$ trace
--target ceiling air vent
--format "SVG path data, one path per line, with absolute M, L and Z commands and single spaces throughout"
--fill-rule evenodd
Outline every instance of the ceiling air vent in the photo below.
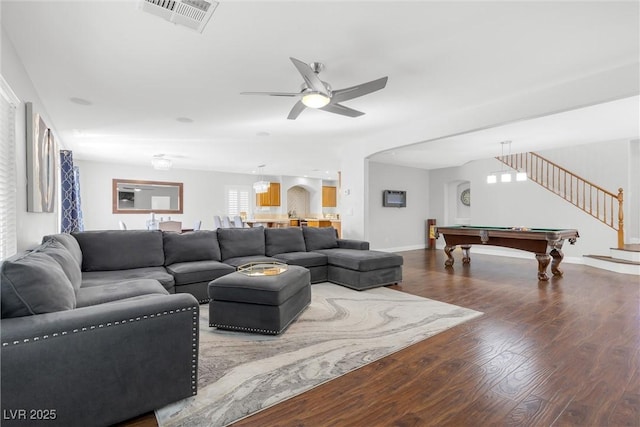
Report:
M 201 33 L 218 5 L 218 2 L 199 0 L 140 0 L 139 7 L 144 11 L 160 17 L 170 22 L 190 28 Z

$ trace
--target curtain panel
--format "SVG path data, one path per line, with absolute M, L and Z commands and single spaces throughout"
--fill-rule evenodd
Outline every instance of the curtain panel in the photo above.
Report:
M 73 165 L 73 158 L 72 151 L 66 150 L 60 150 L 60 156 L 61 178 L 61 233 L 69 233 L 77 231 L 84 231 L 84 227 L 82 214 L 80 192 L 80 179 L 79 168 Z

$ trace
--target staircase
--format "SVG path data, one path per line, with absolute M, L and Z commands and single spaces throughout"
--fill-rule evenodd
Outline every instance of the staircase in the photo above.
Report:
M 640 275 L 640 245 L 624 245 L 623 189 L 619 188 L 617 194 L 604 189 L 578 176 L 564 168 L 533 152 L 501 155 L 495 159 L 518 171 L 526 172 L 528 179 L 538 184 L 577 207 L 586 213 L 597 219 L 617 232 L 618 247 L 610 249 L 610 256 L 585 255 L 585 264 L 595 267 L 626 274 Z
M 590 255 L 585 255 L 584 258 L 585 265 L 625 274 L 637 275 L 640 276 L 640 244 L 635 244 L 633 245 L 624 245 L 623 249 L 615 248 L 610 248 L 610 256 Z

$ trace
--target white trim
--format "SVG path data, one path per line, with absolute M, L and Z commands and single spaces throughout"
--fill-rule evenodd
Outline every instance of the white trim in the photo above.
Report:
M 399 247 L 389 248 L 373 248 L 371 249 L 376 250 L 384 252 L 400 252 L 414 250 L 422 249 L 426 249 L 426 247 L 423 243 L 422 245 L 415 245 Z

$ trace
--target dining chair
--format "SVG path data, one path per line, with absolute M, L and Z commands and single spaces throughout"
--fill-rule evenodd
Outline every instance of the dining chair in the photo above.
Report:
M 233 226 L 228 216 L 224 216 L 223 218 L 222 216 L 222 227 L 225 228 L 233 228 Z
M 245 225 L 240 215 L 235 215 L 233 221 L 233 226 L 236 228 L 245 228 Z
M 127 230 L 126 224 L 122 221 L 119 221 L 119 229 L 122 230 Z
M 193 227 L 193 231 L 199 231 L 201 228 L 202 222 L 203 221 L 199 220 L 195 222 Z
M 220 216 L 214 216 L 214 230 L 219 228 L 223 228 L 222 221 Z

